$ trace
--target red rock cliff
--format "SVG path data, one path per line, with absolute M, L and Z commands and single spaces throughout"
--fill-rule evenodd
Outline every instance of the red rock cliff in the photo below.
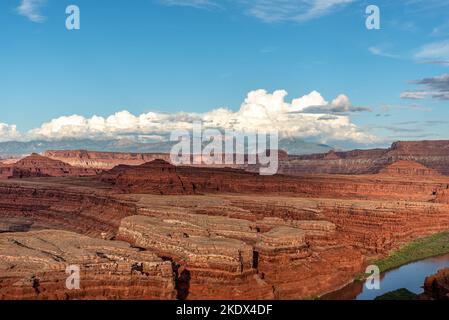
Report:
M 97 174 L 97 171 L 89 168 L 79 168 L 58 160 L 54 160 L 37 154 L 33 154 L 12 164 L 0 167 L 0 176 L 10 178 L 48 177 L 78 176 L 89 176 Z

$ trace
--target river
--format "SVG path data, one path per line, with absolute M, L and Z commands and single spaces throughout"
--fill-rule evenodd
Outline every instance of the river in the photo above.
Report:
M 398 289 L 405 288 L 414 293 L 419 294 L 423 292 L 422 288 L 426 277 L 436 273 L 438 270 L 449 267 L 449 254 L 441 256 L 429 258 L 419 261 L 410 263 L 393 270 L 388 271 L 381 275 L 380 290 L 370 290 L 366 288 L 365 283 L 361 282 L 354 282 L 341 289 L 323 296 L 322 299 L 327 300 L 372 300 L 384 294 Z

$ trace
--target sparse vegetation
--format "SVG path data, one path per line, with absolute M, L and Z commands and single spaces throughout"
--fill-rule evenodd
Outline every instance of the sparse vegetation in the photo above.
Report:
M 381 273 L 398 268 L 409 263 L 422 260 L 428 258 L 446 254 L 449 254 L 449 232 L 442 232 L 426 237 L 418 239 L 404 246 L 398 250 L 392 253 L 387 257 L 379 260 L 371 261 L 370 264 L 378 266 Z M 361 272 L 354 275 L 354 281 L 359 282 L 364 282 L 369 275 Z
M 377 265 L 380 269 L 381 273 L 393 269 L 394 269 L 406 264 L 424 259 L 449 253 L 449 232 L 442 232 L 431 236 L 418 239 L 404 246 L 386 258 L 372 262 L 372 264 Z

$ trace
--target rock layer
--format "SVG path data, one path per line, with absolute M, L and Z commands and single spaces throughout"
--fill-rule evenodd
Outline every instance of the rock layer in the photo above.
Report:
M 149 163 L 134 167 L 126 166 L 117 167 L 99 176 L 99 179 L 114 186 L 116 191 L 124 193 L 139 193 L 169 195 L 174 194 L 186 195 L 191 194 L 216 193 L 243 193 L 292 194 L 304 196 L 334 197 L 372 199 L 376 198 L 426 201 L 435 200 L 437 191 L 447 189 L 449 180 L 438 176 L 428 176 L 432 171 L 421 166 L 409 168 L 407 172 L 414 173 L 410 176 L 402 174 L 404 170 L 399 170 L 400 163 L 389 167 L 400 175 L 399 180 L 389 174 L 382 176 L 357 176 L 305 175 L 297 177 L 281 175 L 265 176 L 234 169 L 221 169 L 186 167 L 176 167 L 162 160 L 156 160 Z
M 162 229 L 157 222 L 159 219 L 170 222 L 172 232 L 160 231 L 171 239 L 175 232 L 179 231 L 178 242 L 199 234 L 210 237 L 223 237 L 240 240 L 253 247 L 253 267 L 257 272 L 259 278 L 273 287 L 274 297 L 282 299 L 303 298 L 322 294 L 344 285 L 352 280 L 354 274 L 362 270 L 366 258 L 372 259 L 385 256 L 405 243 L 419 237 L 449 229 L 449 206 L 432 203 L 420 203 L 325 199 L 319 200 L 287 197 L 247 196 L 236 195 L 220 196 L 192 196 L 180 198 L 176 196 L 155 196 L 139 195 L 138 214 L 150 216 L 154 219 L 148 220 L 135 217 L 126 218 L 126 227 L 119 232 L 128 241 L 137 245 L 141 244 L 148 249 L 159 250 L 159 245 L 151 241 L 154 237 L 153 233 Z M 189 298 L 196 298 L 196 286 L 192 284 Z M 164 255 L 174 257 L 177 250 L 164 250 Z M 138 231 L 137 235 L 131 230 L 154 229 L 158 230 L 146 233 Z M 201 287 L 201 295 L 208 295 L 208 287 Z M 192 276 L 191 283 L 199 280 Z
M 1 221 L 10 225 L 3 230 L 12 230 L 21 231 L 47 229 L 56 229 L 72 231 L 91 236 L 109 239 L 114 236 L 122 218 L 134 214 L 137 210 L 132 203 L 115 199 L 102 192 L 90 190 L 82 190 L 68 186 L 53 186 L 49 184 L 40 184 L 15 182 L 0 182 L 0 211 Z
M 117 239 L 125 240 L 137 246 L 155 251 L 161 256 L 170 257 L 176 266 L 178 274 L 178 283 L 179 293 L 178 298 L 201 299 L 215 299 L 219 297 L 228 297 L 234 299 L 269 299 L 273 297 L 272 287 L 258 277 L 253 266 L 253 247 L 239 240 L 212 235 L 205 229 L 197 225 L 178 220 L 160 220 L 155 218 L 140 216 L 134 216 L 122 220 Z
M 379 171 L 379 174 L 383 175 L 394 176 L 399 177 L 403 179 L 409 177 L 436 177 L 440 175 L 437 171 L 432 169 L 428 168 L 421 164 L 416 162 L 403 160 L 396 161 L 392 164 L 387 166 Z
M 115 299 L 171 299 L 175 297 L 175 288 L 171 263 L 165 262 L 155 255 L 148 252 L 140 252 L 123 242 L 99 240 L 64 231 L 46 230 L 37 232 L 0 234 L 0 299 Z M 66 283 L 68 276 L 66 269 L 70 266 L 77 266 L 80 271 L 80 289 L 67 288 Z

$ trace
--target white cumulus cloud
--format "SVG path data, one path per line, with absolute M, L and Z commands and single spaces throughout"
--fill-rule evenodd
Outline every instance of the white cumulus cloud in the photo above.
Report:
M 16 125 L 9 125 L 4 123 L 0 123 L 0 142 L 9 141 L 17 139 L 19 139 L 21 136 L 17 129 Z
M 328 102 L 322 97 L 320 93 L 316 91 L 312 91 L 312 92 L 299 98 L 293 100 L 292 103 L 292 111 L 302 111 L 307 108 L 309 107 L 316 106 L 324 106 L 328 104 Z
M 233 111 L 227 108 L 219 108 L 203 113 L 189 113 L 181 112 L 175 113 L 151 112 L 135 115 L 127 111 L 121 111 L 107 117 L 96 116 L 86 117 L 79 115 L 62 116 L 45 123 L 39 127 L 20 135 L 14 126 L 3 125 L 4 136 L 13 139 L 31 140 L 42 139 L 49 140 L 72 139 L 111 139 L 123 137 L 159 137 L 168 136 L 174 129 L 191 129 L 193 122 L 201 121 L 204 127 L 223 129 L 230 129 L 241 132 L 270 131 L 277 128 L 281 137 L 295 137 L 303 139 L 310 138 L 324 142 L 329 141 L 348 141 L 362 143 L 376 142 L 376 137 L 363 132 L 352 122 L 347 114 L 339 114 L 334 111 L 351 111 L 352 105 L 346 95 L 340 95 L 329 103 L 316 91 L 297 99 L 290 101 L 285 100 L 288 94 L 285 90 L 280 90 L 270 93 L 265 90 L 257 90 L 249 92 L 238 111 Z M 309 108 L 318 108 L 315 113 Z

